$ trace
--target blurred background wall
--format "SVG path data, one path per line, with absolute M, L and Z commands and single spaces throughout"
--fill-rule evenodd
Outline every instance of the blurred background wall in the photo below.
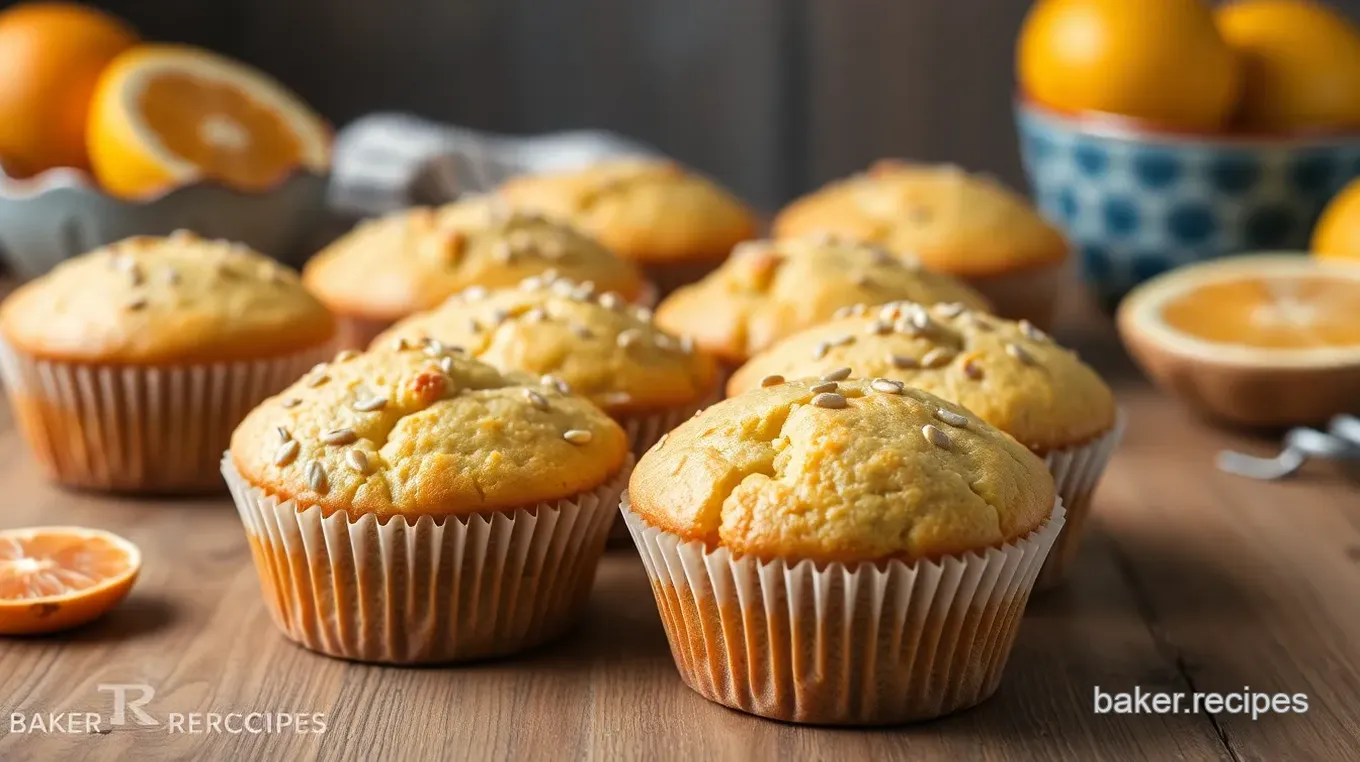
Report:
M 483 129 L 521 133 L 583 127 L 606 127 L 640 139 L 721 179 L 760 206 L 772 209 L 790 196 L 888 155 L 961 163 L 1023 186 L 1011 115 L 1013 39 L 1031 0 L 225 0 L 101 0 L 93 3 L 128 19 L 149 38 L 201 44 L 258 65 L 292 86 L 338 126 L 372 110 L 398 110 Z M 1360 17 L 1360 0 L 1331 0 L 1341 11 Z

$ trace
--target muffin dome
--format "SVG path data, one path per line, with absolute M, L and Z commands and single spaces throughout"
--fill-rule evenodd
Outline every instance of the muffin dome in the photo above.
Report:
M 853 368 L 857 376 L 891 378 L 958 403 L 1039 453 L 1085 443 L 1112 429 L 1117 410 L 1112 392 L 1095 371 L 1030 323 L 1008 321 L 951 304 L 930 307 L 909 303 L 893 303 L 877 307 L 858 305 L 844 311 L 849 314 L 791 336 L 754 357 L 733 375 L 728 387 L 732 394 L 759 387 L 764 377 L 777 374 L 791 379 L 817 376 L 845 365 Z
M 671 533 L 755 556 L 844 561 L 930 558 L 994 546 L 1027 534 L 1048 519 L 1054 503 L 1054 484 L 1042 461 L 1019 443 L 962 408 L 930 394 L 886 380 L 811 380 L 773 384 L 718 403 L 676 429 L 642 458 L 630 479 L 631 508 L 650 524 Z
M 335 332 L 334 320 L 321 303 L 306 292 L 294 271 L 243 246 L 222 241 L 205 240 L 185 231 L 166 237 L 133 237 L 66 261 L 42 277 L 20 287 L 0 308 L 0 331 L 12 345 L 36 357 L 66 361 L 145 365 L 211 363 L 271 358 L 326 344 Z
M 898 254 L 913 256 L 928 268 L 962 277 L 989 276 L 1060 263 L 1066 258 L 1068 248 L 1063 236 L 1043 219 L 1023 197 L 989 177 L 970 174 L 955 166 L 914 164 L 883 159 L 867 172 L 829 185 L 788 205 L 777 217 L 772 228 L 777 237 L 794 237 L 817 233 L 834 233 L 881 245 Z
M 547 272 L 543 277 L 528 278 L 517 288 L 487 292 L 474 288 L 453 296 L 437 309 L 402 320 L 373 343 L 377 349 L 402 340 L 417 342 L 432 338 L 467 351 L 469 355 L 498 368 L 552 376 L 566 383 L 573 393 L 583 395 L 611 414 L 648 410 L 696 402 L 713 392 L 717 374 L 712 359 L 694 350 L 690 342 L 675 338 L 652 325 L 650 311 L 626 304 L 616 292 L 597 294 L 589 284 L 578 284 Z
M 751 210 L 726 190 L 670 161 L 628 158 L 604 161 L 576 171 L 534 174 L 509 179 L 497 194 L 513 207 L 536 210 L 564 221 L 589 234 L 622 257 L 640 263 L 659 264 L 723 258 L 736 243 L 754 235 L 758 224 Z
M 232 435 L 230 457 L 242 478 L 284 500 L 297 499 L 300 507 L 319 505 L 325 514 L 346 510 L 351 515 L 446 515 L 521 508 L 574 495 L 598 486 L 623 466 L 628 446 L 621 428 L 589 402 L 522 374 L 507 374 L 432 342 L 425 345 L 361 354 L 345 351 L 334 362 L 320 364 L 303 378 L 250 413 Z
M 305 265 L 303 278 L 307 286 L 338 313 L 391 322 L 417 311 L 433 308 L 452 294 L 474 285 L 489 288 L 512 286 L 525 278 L 552 268 L 573 279 L 594 282 L 600 289 L 617 291 L 630 301 L 640 296 L 644 285 L 639 271 L 591 239 L 570 228 L 533 214 L 513 212 L 487 198 L 474 198 L 435 208 L 416 208 L 364 223 L 325 249 Z
M 676 334 L 690 336 L 703 349 L 727 361 L 738 363 L 789 334 L 831 318 L 838 309 L 856 304 L 908 300 L 925 303 L 958 302 L 984 310 L 989 304 L 975 290 L 947 276 L 933 273 L 897 259 L 877 247 L 835 237 L 817 236 L 806 238 L 742 243 L 725 263 L 701 282 L 679 289 L 657 308 L 657 325 Z

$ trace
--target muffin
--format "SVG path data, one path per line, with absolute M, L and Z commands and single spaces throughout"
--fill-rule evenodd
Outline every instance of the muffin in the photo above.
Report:
M 871 308 L 856 305 L 840 318 L 793 335 L 753 358 L 730 378 L 728 392 L 735 395 L 781 378 L 818 377 L 848 367 L 865 378 L 884 377 L 930 392 L 963 406 L 1023 444 L 1047 463 L 1067 512 L 1066 525 L 1038 580 L 1037 588 L 1051 587 L 1062 579 L 1075 556 L 1095 488 L 1122 435 L 1122 424 L 1112 392 L 1096 372 L 1029 322 L 1011 322 L 954 305 L 923 306 L 906 302 Z
M 989 299 L 998 314 L 1015 319 L 1027 319 L 1041 327 L 1050 327 L 1061 289 L 1071 281 L 1067 269 L 1068 245 L 1061 233 L 1042 218 L 1025 199 L 989 176 L 970 174 L 953 165 L 933 166 L 883 159 L 866 173 L 836 182 L 791 203 L 776 218 L 772 226 L 776 237 L 793 237 L 825 232 L 845 235 L 883 246 L 900 255 L 917 259 L 925 268 L 964 279 Z
M 564 631 L 582 610 L 632 461 L 622 429 L 588 401 L 521 374 L 508 374 L 433 343 L 365 354 L 351 353 L 319 368 L 251 412 L 233 434 L 221 467 L 245 526 L 264 594 L 276 623 L 288 638 L 325 655 L 357 660 L 401 664 L 449 662 L 512 654 L 550 640 Z
M 809 380 L 773 384 L 716 404 L 671 432 L 641 458 L 620 508 L 643 557 L 677 666 L 686 684 L 710 700 L 754 714 L 786 721 L 821 724 L 890 724 L 939 716 L 981 702 L 996 690 L 1038 569 L 1065 519 L 1044 463 L 1010 437 L 955 404 L 888 380 Z
M 653 325 L 649 309 L 629 305 L 616 293 L 597 294 L 589 284 L 578 284 L 550 273 L 525 280 L 518 288 L 492 291 L 470 290 L 451 297 L 439 308 L 402 320 L 375 340 L 373 349 L 401 342 L 417 343 L 433 339 L 504 371 L 522 371 L 546 379 L 590 400 L 623 426 L 638 457 L 667 431 L 722 395 L 713 360 L 694 349 L 691 342 L 670 336 Z
M 656 323 L 674 334 L 691 337 L 698 347 L 732 367 L 788 335 L 831 318 L 841 308 L 857 304 L 908 300 L 927 303 L 956 301 L 981 310 L 989 307 L 985 298 L 957 280 L 913 266 L 874 246 L 831 236 L 817 236 L 801 239 L 745 242 L 736 248 L 727 263 L 700 282 L 680 289 L 658 305 Z
M 188 493 L 222 489 L 217 463 L 233 428 L 254 405 L 282 388 L 334 351 L 335 321 L 322 305 L 305 291 L 295 272 L 242 246 L 179 232 L 167 238 L 135 237 L 69 260 L 16 290 L 0 307 L 0 370 L 21 430 L 35 457 L 51 479 L 66 486 L 129 493 Z
M 361 349 L 396 320 L 439 305 L 445 298 L 468 287 L 496 288 L 515 285 L 525 278 L 551 269 L 576 280 L 590 281 L 602 290 L 615 291 L 630 301 L 650 298 L 640 272 L 589 238 L 568 227 L 532 214 L 513 212 L 481 196 L 436 208 L 420 207 L 365 222 L 317 254 L 303 269 L 304 284 L 341 319 L 341 343 L 348 348 Z
M 603 161 L 580 170 L 526 175 L 509 179 L 497 192 L 510 206 L 535 210 L 568 222 L 605 245 L 620 256 L 641 266 L 663 295 L 679 285 L 695 281 L 719 264 L 736 243 L 754 236 L 760 224 L 752 210 L 725 189 L 669 160 L 630 158 Z

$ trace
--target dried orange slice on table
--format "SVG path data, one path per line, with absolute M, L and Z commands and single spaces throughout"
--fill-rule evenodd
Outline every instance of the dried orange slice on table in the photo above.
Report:
M 1360 263 L 1314 259 L 1299 254 L 1233 257 L 1181 268 L 1144 283 L 1122 302 L 1118 317 L 1120 333 L 1134 358 L 1160 386 L 1213 416 L 1239 424 L 1273 426 L 1321 422 L 1338 413 L 1360 411 Z
M 270 77 L 245 65 L 198 48 L 176 45 L 142 45 L 117 57 L 102 74 L 91 107 L 86 136 L 91 162 L 97 178 L 109 193 L 128 198 L 143 197 L 201 179 L 210 179 L 243 191 L 266 191 L 300 167 L 321 173 L 329 166 L 330 132 L 325 123 L 302 101 Z
M 46 527 L 0 531 L 0 635 L 29 635 L 50 633 L 68 629 L 90 622 L 108 612 L 125 598 L 134 584 L 141 565 L 140 550 L 129 541 L 105 531 L 75 527 Z

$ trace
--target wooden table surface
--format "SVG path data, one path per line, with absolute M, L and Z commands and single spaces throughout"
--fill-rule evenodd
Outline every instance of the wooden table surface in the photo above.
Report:
M 676 676 L 643 570 L 631 550 L 612 553 L 603 564 L 584 623 L 563 641 L 519 658 L 457 668 L 397 669 L 333 661 L 293 646 L 275 631 L 264 606 L 238 519 L 226 497 L 190 502 L 141 502 L 62 492 L 41 482 L 16 435 L 8 412 L 0 408 L 0 527 L 75 523 L 115 530 L 144 548 L 145 572 L 131 599 L 101 622 L 57 638 L 0 641 L 0 756 L 2 760 L 221 759 L 826 759 L 1006 760 L 1038 759 L 1355 760 L 1360 733 L 1360 490 L 1356 474 L 1334 464 L 1312 464 L 1294 481 L 1261 484 L 1219 473 L 1212 468 L 1213 454 L 1225 445 L 1266 450 L 1270 442 L 1213 430 L 1146 386 L 1120 359 L 1100 359 L 1130 415 L 1128 434 L 1098 493 L 1095 516 L 1070 586 L 1033 599 L 999 693 L 979 708 L 919 726 L 871 731 L 807 728 L 766 721 L 712 705 L 687 689 Z M 1310 707 L 1305 714 L 1096 714 L 1094 690 L 1231 692 L 1306 693 Z M 324 714 L 325 733 L 169 732 L 167 715 L 197 713 L 295 712 Z M 99 713 L 101 733 L 15 733 L 10 715 L 63 712 Z M 108 726 L 114 695 L 100 684 L 147 684 L 155 693 L 144 709 L 163 724 Z

